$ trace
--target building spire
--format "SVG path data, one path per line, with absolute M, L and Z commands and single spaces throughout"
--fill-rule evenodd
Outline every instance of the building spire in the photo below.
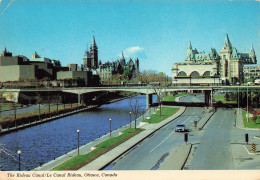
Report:
M 228 34 L 226 34 L 226 36 L 225 41 L 223 46 L 225 47 L 229 47 L 231 50 L 232 46 L 229 39 Z
M 191 41 L 189 41 L 189 44 L 188 49 L 192 49 Z
M 250 52 L 250 54 L 255 54 L 255 51 L 253 47 L 253 44 L 252 44 Z
M 122 56 L 121 54 L 122 58 L 122 59 L 126 59 L 124 57 L 123 50 L 122 52 Z
M 97 45 L 96 44 L 94 35 L 93 35 L 92 48 L 93 49 L 97 49 Z

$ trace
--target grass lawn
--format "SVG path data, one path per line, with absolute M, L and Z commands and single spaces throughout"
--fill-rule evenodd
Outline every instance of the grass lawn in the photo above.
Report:
M 226 101 L 224 95 L 217 95 L 219 96 L 214 96 L 214 100 L 217 101 L 221 101 L 222 103 L 226 103 L 237 104 L 237 101 Z
M 142 129 L 137 128 L 136 130 L 133 128 L 129 128 L 125 130 L 124 130 L 120 136 L 114 137 L 113 137 L 102 142 L 96 146 L 96 149 L 88 153 L 83 155 L 79 155 L 74 157 L 69 160 L 51 170 L 77 170 L 89 163 L 98 157 L 112 149 L 122 143 L 139 133 L 144 129 Z
M 10 103 L 3 103 L 2 105 L 1 103 L 0 109 L 1 111 L 13 109 L 13 105 Z M 16 107 L 21 107 L 21 105 L 20 104 L 16 104 Z
M 157 123 L 163 120 L 176 113 L 179 109 L 179 108 L 163 107 L 162 108 L 161 117 L 160 114 L 160 110 L 158 110 L 157 109 L 156 114 L 152 114 L 150 117 L 150 119 L 146 119 L 142 122 L 155 123 Z
M 247 123 L 247 119 L 247 115 L 246 117 L 247 111 L 243 110 L 242 113 L 244 124 L 245 127 L 252 128 L 260 128 L 260 116 L 258 116 L 258 119 L 257 117 L 256 122 L 254 122 L 252 121 L 252 117 L 249 117 L 248 119 L 249 119 Z
M 21 118 L 26 118 L 34 116 L 39 115 L 39 111 L 37 110 L 35 110 L 30 112 L 24 113 L 22 113 L 16 114 L 16 120 L 23 119 Z M 14 121 L 14 114 L 6 116 L 3 117 L 0 117 L 0 123 L 4 122 L 13 121 Z M 66 105 L 65 108 L 66 110 L 70 109 L 74 109 L 77 108 L 77 104 L 73 104 L 72 107 L 70 105 Z M 41 116 L 43 114 L 49 114 L 49 110 L 47 109 L 41 109 L 40 112 Z M 60 112 L 64 110 L 64 106 L 63 105 L 59 105 L 58 108 L 58 112 Z M 57 107 L 51 107 L 50 110 L 51 113 L 57 112 Z

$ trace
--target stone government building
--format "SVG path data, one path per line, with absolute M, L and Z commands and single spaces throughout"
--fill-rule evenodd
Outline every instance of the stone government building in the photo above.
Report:
M 100 79 L 103 84 L 107 81 L 112 79 L 112 75 L 120 75 L 127 74 L 127 77 L 123 77 L 119 80 L 123 80 L 123 78 L 127 78 L 130 79 L 137 76 L 139 73 L 139 60 L 137 57 L 134 62 L 131 58 L 127 62 L 124 56 L 123 52 L 120 60 L 117 60 L 113 62 L 108 62 L 108 61 L 102 64 L 101 60 L 98 60 L 98 48 L 95 39 L 94 35 L 93 38 L 92 44 L 90 47 L 90 51 L 86 50 L 83 59 L 83 66 L 84 70 L 88 71 L 92 71 L 94 75 L 95 74 L 99 75 Z M 123 73 L 127 71 L 129 73 Z
M 193 49 L 190 41 L 187 51 L 187 56 L 184 63 L 175 63 L 172 68 L 173 78 L 173 84 L 195 84 L 199 85 L 206 84 L 233 84 L 239 82 L 243 82 L 244 78 L 244 73 L 243 69 L 244 65 L 249 64 L 256 64 L 257 62 L 255 52 L 252 45 L 250 52 L 243 53 L 239 53 L 234 46 L 233 48 L 228 36 L 227 34 L 225 40 L 219 55 L 215 48 L 211 48 L 209 53 L 202 52 L 198 52 L 196 48 Z

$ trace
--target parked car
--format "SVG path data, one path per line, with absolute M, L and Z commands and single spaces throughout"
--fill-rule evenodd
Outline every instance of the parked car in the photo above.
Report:
M 185 132 L 186 128 L 185 130 L 185 125 L 184 124 L 180 124 L 175 127 L 175 132 Z

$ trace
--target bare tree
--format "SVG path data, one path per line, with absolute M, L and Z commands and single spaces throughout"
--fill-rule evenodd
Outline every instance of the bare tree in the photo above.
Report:
M 3 91 L 0 91 L 0 116 L 1 118 L 2 106 L 3 101 L 4 103 L 3 96 Z
M 157 97 L 157 99 L 160 109 L 160 117 L 161 115 L 161 104 L 165 90 L 166 87 L 161 84 L 161 82 L 157 83 L 159 84 L 154 84 L 153 86 L 153 90 Z
M 135 126 L 135 130 L 136 128 L 136 121 L 139 110 L 139 100 L 137 99 L 133 99 L 133 97 L 130 97 L 129 106 L 130 104 L 131 112 L 132 112 L 134 116 Z
M 38 105 L 39 119 L 40 120 L 41 113 L 40 104 L 41 103 L 40 94 L 38 93 L 36 97 L 36 102 Z
M 55 96 L 56 105 L 56 109 L 58 113 L 59 98 L 59 95 L 57 93 Z
M 50 91 L 48 91 L 48 105 L 49 117 L 50 115 Z

